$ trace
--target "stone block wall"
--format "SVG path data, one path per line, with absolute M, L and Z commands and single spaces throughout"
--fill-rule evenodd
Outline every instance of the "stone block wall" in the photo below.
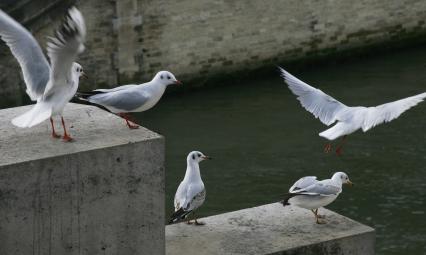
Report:
M 426 1 L 420 0 L 320 0 L 255 0 L 251 1 L 211 0 L 107 0 L 76 1 L 72 0 L 56 0 L 54 6 L 46 4 L 46 0 L 34 0 L 20 5 L 16 12 L 29 12 L 25 7 L 38 5 L 42 11 L 32 7 L 31 10 L 38 10 L 39 15 L 24 24 L 32 30 L 44 47 L 46 35 L 51 35 L 64 13 L 65 5 L 77 4 L 85 16 L 88 28 L 88 37 L 86 50 L 79 59 L 90 79 L 81 83 L 82 90 L 98 87 L 112 87 L 118 84 L 133 83 L 140 83 L 150 79 L 158 70 L 171 70 L 179 79 L 187 82 L 193 80 L 202 81 L 220 75 L 241 71 L 248 71 L 285 62 L 357 49 L 372 45 L 376 45 L 416 38 L 426 35 Z M 3 88 L 0 93 L 8 98 L 25 98 L 23 83 L 14 60 L 6 46 L 0 43 L 0 82 Z

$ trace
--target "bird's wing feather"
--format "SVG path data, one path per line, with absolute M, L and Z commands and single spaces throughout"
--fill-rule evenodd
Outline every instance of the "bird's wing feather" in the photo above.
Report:
M 129 112 L 135 110 L 145 104 L 149 100 L 149 96 L 142 91 L 128 90 L 118 90 L 120 91 L 108 92 L 94 95 L 87 98 L 88 101 L 94 103 L 107 107 L 113 107 L 117 109 Z
M 174 200 L 175 211 L 179 210 L 185 199 L 187 186 L 186 186 L 184 182 L 181 182 L 176 192 Z
M 49 80 L 50 68 L 46 58 L 37 42 L 30 32 L 9 16 L 0 9 L 0 37 L 7 44 L 20 65 L 27 88 L 27 93 L 33 101 L 34 101 L 41 97 Z
M 84 51 L 84 43 L 86 35 L 86 28 L 83 16 L 77 8 L 73 7 L 69 11 L 65 19 L 60 28 L 56 31 L 55 36 L 51 38 L 47 46 L 47 50 L 51 63 L 51 68 L 52 70 L 49 85 L 44 93 L 45 96 L 55 89 L 55 87 L 62 86 L 67 86 L 72 80 L 71 74 L 72 74 L 71 70 L 78 54 Z
M 297 98 L 305 109 L 313 114 L 315 117 L 320 119 L 320 121 L 327 125 L 333 124 L 337 120 L 338 113 L 343 109 L 348 108 L 348 107 L 320 90 L 310 86 L 289 73 L 282 68 L 280 68 L 281 74 L 287 84 L 289 88 L 294 94 L 298 96 Z
M 330 180 L 322 180 L 324 181 L 319 181 L 305 188 L 293 193 L 297 194 L 310 195 L 314 195 L 327 196 L 336 195 L 340 193 L 341 191 L 341 187 L 337 186 Z
M 125 85 L 121 86 L 109 89 L 96 89 L 93 91 L 100 92 L 113 92 L 123 90 L 134 88 L 139 85 Z
M 412 107 L 423 101 L 426 97 L 426 92 L 420 94 L 406 98 L 396 101 L 384 104 L 374 107 L 368 107 L 366 111 L 365 110 L 365 115 L 362 126 L 362 130 L 365 132 L 374 127 L 380 124 L 385 122 L 389 122 L 399 117 L 403 113 Z
M 317 177 L 315 176 L 307 176 L 301 178 L 297 181 L 294 184 L 289 190 L 290 193 L 297 192 L 297 191 L 305 188 L 312 185 L 313 184 L 317 182 Z
M 185 210 L 194 210 L 200 206 L 204 202 L 205 196 L 205 191 L 204 187 L 197 185 L 190 184 L 187 190 L 185 201 L 182 206 Z

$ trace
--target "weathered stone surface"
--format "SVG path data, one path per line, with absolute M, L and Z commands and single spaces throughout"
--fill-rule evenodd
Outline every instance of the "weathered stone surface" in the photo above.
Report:
M 336 255 L 348 254 L 355 255 L 369 255 L 374 254 L 375 231 L 371 228 L 326 209 L 320 209 L 320 213 L 325 215 L 327 224 L 319 225 L 315 223 L 312 212 L 295 207 L 284 207 L 278 203 L 266 205 L 204 218 L 205 226 L 196 226 L 183 223 L 166 226 L 166 254 L 171 255 L 183 254 L 188 255 L 239 254 L 243 255 L 254 254 L 259 255 L 263 254 L 290 255 L 298 254 L 309 255 L 329 254 Z
M 2 110 L 0 114 L 0 255 L 55 254 L 164 254 L 164 139 L 157 134 L 146 129 L 129 130 L 122 119 L 93 107 L 69 104 L 64 114 L 75 142 L 65 143 L 50 137 L 50 125 L 48 121 L 30 129 L 17 129 L 9 122 L 12 118 L 29 109 L 29 106 Z M 56 122 L 57 131 L 62 132 L 60 125 Z

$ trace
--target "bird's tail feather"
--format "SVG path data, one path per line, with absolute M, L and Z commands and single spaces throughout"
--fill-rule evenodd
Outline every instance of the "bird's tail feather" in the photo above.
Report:
M 319 136 L 323 137 L 329 140 L 333 140 L 339 137 L 344 134 L 347 130 L 346 126 L 343 123 L 339 122 L 337 124 L 330 128 L 320 133 L 319 132 Z
M 71 102 L 79 104 L 90 105 L 95 106 L 99 108 L 108 112 L 113 113 L 110 110 L 103 106 L 95 103 L 93 103 L 89 101 L 81 95 L 83 95 L 83 93 L 78 93 L 69 101 Z M 115 114 L 114 112 L 113 114 Z
M 289 200 L 293 197 L 297 195 L 297 194 L 288 193 L 285 197 L 284 200 L 280 201 L 280 202 L 283 206 L 287 206 L 290 205 Z
M 174 212 L 171 216 L 169 222 L 169 224 L 171 224 L 183 219 L 186 218 L 187 215 L 193 211 L 189 210 L 191 211 L 186 211 L 182 208 L 180 208 L 180 209 Z
M 35 104 L 33 108 L 27 112 L 17 117 L 12 120 L 12 124 L 18 127 L 25 128 L 34 126 L 41 123 L 42 122 L 50 117 L 51 117 L 52 111 L 52 110 L 51 106 L 44 102 L 40 102 L 36 104 Z

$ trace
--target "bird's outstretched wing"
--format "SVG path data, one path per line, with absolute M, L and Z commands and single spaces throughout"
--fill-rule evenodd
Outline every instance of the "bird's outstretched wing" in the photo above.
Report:
M 328 126 L 332 124 L 337 120 L 337 116 L 340 111 L 348 108 L 347 106 L 326 94 L 320 90 L 310 86 L 289 73 L 282 68 L 279 68 L 282 76 L 287 84 L 289 88 L 294 94 L 298 96 L 297 98 L 305 109 L 313 114 L 317 118 L 319 118 L 322 122 Z
M 48 95 L 57 86 L 64 86 L 72 80 L 71 73 L 71 69 L 76 59 L 78 54 L 84 51 L 84 43 L 86 35 L 86 28 L 84 19 L 80 11 L 73 6 L 69 11 L 64 21 L 60 27 L 56 32 L 54 37 L 51 37 L 46 49 L 51 62 L 51 81 L 46 89 L 44 96 Z
M 0 36 L 3 41 L 5 41 L 8 46 L 20 65 L 27 88 L 27 93 L 33 101 L 35 101 L 42 96 L 49 80 L 50 69 L 49 64 L 38 43 L 29 31 L 1 10 L 0 11 Z
M 301 178 L 297 181 L 294 184 L 289 190 L 290 193 L 296 192 L 307 187 L 312 185 L 317 182 L 317 177 L 315 176 L 307 176 Z
M 389 122 L 399 117 L 403 113 L 412 107 L 423 101 L 426 97 L 426 92 L 420 94 L 399 100 L 374 107 L 368 107 L 365 112 L 358 114 L 365 114 L 364 119 L 362 126 L 362 130 L 365 132 L 374 127 L 380 124 L 385 122 Z

